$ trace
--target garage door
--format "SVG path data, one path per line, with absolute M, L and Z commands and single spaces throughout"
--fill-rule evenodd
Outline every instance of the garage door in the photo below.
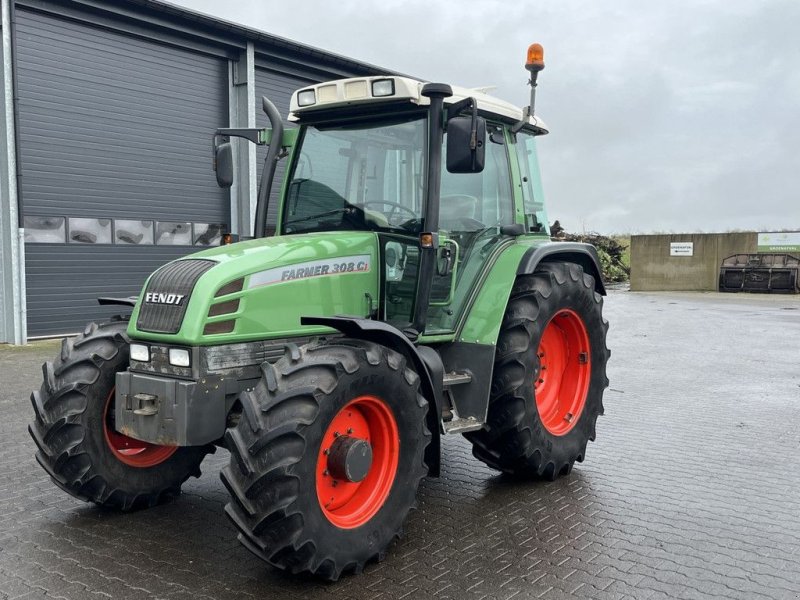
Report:
M 285 120 L 288 116 L 291 96 L 294 91 L 302 87 L 319 82 L 312 79 L 263 68 L 256 68 L 256 120 L 259 127 L 269 125 L 266 116 L 263 112 L 260 97 L 265 96 L 275 104 L 284 120 L 284 125 L 288 127 L 294 127 Z M 273 183 L 268 212 L 268 225 L 274 226 L 276 219 L 279 193 L 283 182 L 285 166 L 288 159 L 284 159 L 279 162 Z M 267 150 L 266 146 L 259 146 L 257 152 L 257 170 L 260 178 Z
M 211 166 L 211 137 L 215 128 L 228 124 L 228 65 L 224 59 L 20 8 L 17 14 L 20 179 L 26 234 L 26 268 L 29 336 L 69 333 L 81 330 L 86 322 L 120 311 L 97 306 L 98 295 L 137 295 L 146 276 L 165 262 L 218 242 L 220 228 L 229 222 L 229 194 L 216 186 Z

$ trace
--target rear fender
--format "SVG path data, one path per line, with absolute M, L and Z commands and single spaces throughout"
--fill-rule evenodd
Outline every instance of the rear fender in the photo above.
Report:
M 442 387 L 444 368 L 440 357 L 435 351 L 423 346 L 417 347 L 398 329 L 384 322 L 364 318 L 343 316 L 326 317 L 318 316 L 305 316 L 301 318 L 301 325 L 321 325 L 335 329 L 349 337 L 369 341 L 380 344 L 404 355 L 420 378 L 421 391 L 429 404 L 427 419 L 427 425 L 432 435 L 431 442 L 427 449 L 425 458 L 429 468 L 429 475 L 438 477 L 440 472 L 440 444 L 442 404 Z
M 599 258 L 596 248 L 590 244 L 575 242 L 552 242 L 529 248 L 523 257 L 517 269 L 517 275 L 533 274 L 540 263 L 547 262 L 569 262 L 577 264 L 583 268 L 584 272 L 593 276 L 595 283 L 595 291 L 604 296 L 606 295 Z
M 569 242 L 546 242 L 535 245 L 514 244 L 509 246 L 500 253 L 480 287 L 474 301 L 470 306 L 463 325 L 457 334 L 457 341 L 469 343 L 496 345 L 506 306 L 517 276 L 533 274 L 542 262 L 571 262 L 582 266 L 585 272 L 593 276 L 595 281 L 595 290 L 602 295 L 606 293 L 602 278 L 599 260 L 595 248 L 589 244 Z

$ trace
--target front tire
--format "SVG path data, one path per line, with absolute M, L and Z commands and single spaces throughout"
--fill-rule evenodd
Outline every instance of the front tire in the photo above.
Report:
M 594 279 L 574 263 L 545 263 L 533 274 L 518 277 L 508 302 L 498 341 L 486 429 L 465 435 L 473 443 L 473 455 L 491 467 L 515 476 L 552 480 L 571 471 L 575 461 L 583 462 L 588 441 L 595 439 L 597 417 L 603 413 L 602 395 L 607 384 L 606 367 L 610 352 L 606 346 L 607 321 L 602 318 L 602 297 L 594 290 Z
M 233 499 L 224 509 L 238 529 L 240 541 L 257 556 L 278 568 L 293 573 L 307 572 L 328 580 L 337 580 L 343 572 L 360 572 L 368 561 L 382 559 L 389 544 L 400 535 L 406 516 L 414 506 L 418 484 L 427 471 L 423 456 L 431 437 L 425 422 L 428 404 L 419 391 L 419 379 L 400 354 L 374 343 L 343 338 L 300 347 L 290 346 L 286 355 L 274 365 L 262 364 L 263 377 L 254 390 L 241 394 L 243 415 L 237 426 L 225 434 L 232 461 L 220 474 Z
M 166 497 L 179 494 L 182 483 L 190 476 L 200 476 L 199 466 L 205 455 L 214 450 L 213 446 L 181 448 L 148 444 L 120 434 L 114 429 L 113 410 L 116 372 L 127 369 L 129 360 L 129 341 L 126 333 L 127 321 L 117 320 L 99 325 L 92 323 L 76 338 L 63 340 L 61 353 L 57 360 L 43 364 L 44 380 L 40 389 L 30 395 L 36 419 L 27 428 L 38 448 L 36 459 L 58 486 L 76 498 L 123 510 L 153 506 Z

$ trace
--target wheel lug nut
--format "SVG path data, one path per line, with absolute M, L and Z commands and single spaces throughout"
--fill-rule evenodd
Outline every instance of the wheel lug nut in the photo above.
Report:
M 326 468 L 323 472 L 323 476 L 329 476 L 329 472 Z

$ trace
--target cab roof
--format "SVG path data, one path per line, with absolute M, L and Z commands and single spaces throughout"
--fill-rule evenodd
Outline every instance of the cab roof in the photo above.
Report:
M 403 101 L 420 106 L 427 106 L 431 101 L 421 93 L 425 82 L 406 77 L 386 75 L 342 79 L 325 82 L 296 90 L 291 97 L 289 121 L 300 121 L 320 111 L 340 107 L 349 107 Z M 479 112 L 499 116 L 506 120 L 517 122 L 525 118 L 524 110 L 508 102 L 476 90 L 456 86 L 452 86 L 453 95 L 444 99 L 445 106 L 453 104 L 469 97 L 475 98 Z M 536 134 L 541 135 L 548 133 L 547 125 L 536 116 L 526 118 L 527 124 Z

